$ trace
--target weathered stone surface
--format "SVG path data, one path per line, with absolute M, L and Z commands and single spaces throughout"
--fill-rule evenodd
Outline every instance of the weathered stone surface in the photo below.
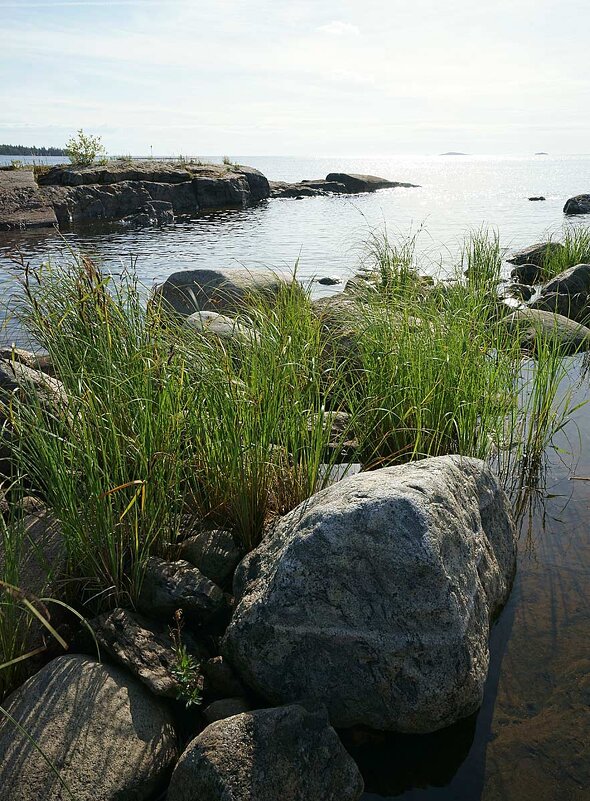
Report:
M 526 263 L 515 266 L 511 271 L 510 277 L 515 281 L 523 285 L 532 286 L 541 283 L 543 279 L 543 269 L 536 264 Z
M 590 317 L 590 264 L 578 264 L 561 273 L 542 287 L 539 298 L 531 304 L 531 308 L 554 312 L 577 321 L 585 323 Z
M 93 221 L 108 221 L 121 219 L 130 215 L 139 213 L 152 199 L 146 187 L 141 182 L 121 182 L 121 183 L 102 185 L 58 186 L 47 187 L 43 191 L 44 197 L 54 208 L 60 225 Z
M 124 666 L 155 694 L 177 698 L 180 687 L 173 670 L 179 665 L 168 628 L 129 610 L 117 609 L 89 621 L 102 653 L 106 651 L 111 658 Z M 181 632 L 182 641 L 188 652 L 198 661 L 206 657 L 206 651 L 185 631 Z
M 532 308 L 525 308 L 516 311 L 505 318 L 505 324 L 518 336 L 522 346 L 534 350 L 538 346 L 539 340 L 552 341 L 558 341 L 563 352 L 568 353 L 581 352 L 590 349 L 590 329 L 583 325 L 556 313 Z
M 563 245 L 557 242 L 550 242 L 538 243 L 534 244 L 515 253 L 506 261 L 516 265 L 533 264 L 539 267 L 543 267 L 547 258 L 549 258 L 557 252 L 563 249 Z
M 415 185 L 410 183 L 393 181 L 370 175 L 334 172 L 328 174 L 325 180 L 329 182 L 334 182 L 343 184 L 349 193 L 356 193 L 373 191 L 384 188 L 395 188 L 399 187 L 414 188 L 419 188 Z
M 5 360 L 10 362 L 15 361 L 20 362 L 30 369 L 35 370 L 39 370 L 50 375 L 54 375 L 54 370 L 52 360 L 49 354 L 45 353 L 37 353 L 14 346 L 0 349 L 0 359 Z
M 186 319 L 185 324 L 192 329 L 202 332 L 211 334 L 222 340 L 247 343 L 251 343 L 257 339 L 257 333 L 250 327 L 230 317 L 211 311 L 199 311 L 189 315 Z
M 121 219 L 119 224 L 129 227 L 144 227 L 168 225 L 174 223 L 174 213 L 172 205 L 170 202 L 158 200 L 147 203 L 138 213 L 130 215 Z
M 32 169 L 17 169 L 15 170 L 0 170 L 0 230 L 7 230 L 25 228 L 50 227 L 57 224 L 57 219 L 53 210 L 40 193 Z
M 71 187 L 93 185 L 106 185 L 124 182 L 131 182 L 148 181 L 169 184 L 175 184 L 190 181 L 191 175 L 186 166 L 151 160 L 146 161 L 112 161 L 105 165 L 94 165 L 87 167 L 78 167 L 71 165 L 57 165 L 38 179 L 39 186 L 66 186 Z
M 199 569 L 202 574 L 217 584 L 221 584 L 233 573 L 241 558 L 242 554 L 235 542 L 231 532 L 219 529 L 208 531 L 202 531 L 184 540 L 180 545 L 179 556 Z
M 287 283 L 286 279 L 270 270 L 261 269 L 251 270 L 237 268 L 235 269 L 201 269 L 181 271 L 172 274 L 157 290 L 158 295 L 178 313 L 188 316 L 197 311 L 212 311 L 230 313 L 243 310 L 248 298 L 262 297 L 269 301 L 273 300 Z
M 216 721 L 221 720 L 250 711 L 251 707 L 247 701 L 241 697 L 230 697 L 217 700 L 208 705 L 203 711 L 203 716 L 208 723 L 212 723 Z
M 149 557 L 147 564 L 145 575 L 137 604 L 138 609 L 146 614 L 171 622 L 176 610 L 181 609 L 187 621 L 202 622 L 208 619 L 224 605 L 224 597 L 222 591 L 212 582 L 201 574 L 199 570 L 188 562 L 183 560 L 168 562 L 158 557 Z
M 480 460 L 450 456 L 356 475 L 318 493 L 280 521 L 271 535 L 239 565 L 233 587 L 238 602 L 221 650 L 247 684 L 273 703 L 304 701 L 326 704 L 332 725 L 343 727 L 363 724 L 376 729 L 416 732 L 434 731 L 474 712 L 481 703 L 489 660 L 488 637 L 490 621 L 508 597 L 515 568 L 516 540 L 509 504 L 488 466 Z
M 567 200 L 563 210 L 565 214 L 571 215 L 584 214 L 590 214 L 590 194 L 580 194 L 582 195 L 575 196 Z
M 202 663 L 201 669 L 205 682 L 205 691 L 210 694 L 214 694 L 226 697 L 237 697 L 245 695 L 245 689 L 243 684 L 237 677 L 232 668 L 222 656 L 216 656 Z
M 271 197 L 276 198 L 293 198 L 323 196 L 334 194 L 347 194 L 348 192 L 344 184 L 333 181 L 317 180 L 315 181 L 303 181 L 295 183 L 280 181 L 270 181 L 270 187 Z
M 299 705 L 260 710 L 234 716 L 212 724 L 190 743 L 175 768 L 168 792 L 168 801 L 276 801 L 280 798 L 284 801 L 356 801 L 363 792 L 363 782 L 357 767 L 342 745 L 323 712 L 309 712 Z
M 170 714 L 143 686 L 123 671 L 80 656 L 63 656 L 51 662 L 3 702 L 5 707 L 26 732 L 26 736 L 0 713 L 0 770 L 3 801 L 71 801 L 114 801 L 151 799 L 164 784 L 177 754 L 177 740 Z M 52 765 L 69 789 L 71 796 L 55 775 Z
M 39 370 L 32 369 L 16 359 L 0 359 L 0 402 L 6 402 L 8 396 L 18 392 L 22 397 L 24 393 L 32 392 L 45 406 L 51 409 L 65 409 L 67 405 L 67 395 L 61 381 Z M 0 419 L 4 414 L 0 413 Z

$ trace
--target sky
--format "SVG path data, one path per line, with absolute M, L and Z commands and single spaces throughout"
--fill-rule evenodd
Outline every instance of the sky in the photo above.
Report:
M 0 0 L 0 143 L 62 146 L 77 129 L 100 136 L 109 154 L 156 155 L 269 155 L 373 157 L 400 154 L 434 154 L 450 150 L 474 153 L 590 153 L 590 75 L 586 61 L 590 13 L 589 0 L 327 0 L 38 0 Z

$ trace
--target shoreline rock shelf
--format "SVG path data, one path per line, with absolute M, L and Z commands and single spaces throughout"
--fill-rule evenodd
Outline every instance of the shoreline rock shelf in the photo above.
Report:
M 86 167 L 68 165 L 56 166 L 36 178 L 33 169 L 0 169 L 0 230 L 59 226 L 100 221 L 117 222 L 131 226 L 160 225 L 173 222 L 175 215 L 192 215 L 225 208 L 243 208 L 269 198 L 312 196 L 335 194 L 353 194 L 391 187 L 413 187 L 413 184 L 396 182 L 373 176 L 344 173 L 330 173 L 325 180 L 305 181 L 299 183 L 269 182 L 263 174 L 254 168 L 238 165 L 142 161 L 138 162 L 114 162 Z

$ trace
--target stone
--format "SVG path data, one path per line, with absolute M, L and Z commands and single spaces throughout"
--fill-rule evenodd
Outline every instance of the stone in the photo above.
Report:
M 171 309 L 184 316 L 188 316 L 197 311 L 212 311 L 224 314 L 243 311 L 249 299 L 264 299 L 271 302 L 288 283 L 287 279 L 270 270 L 262 269 L 249 270 L 241 268 L 216 270 L 203 268 L 194 270 L 186 270 L 174 273 L 161 285 L 156 290 L 156 296 L 161 298 Z
M 502 294 L 504 298 L 512 298 L 524 301 L 525 302 L 529 300 L 533 295 L 535 291 L 533 287 L 525 284 L 515 283 L 511 283 L 504 287 Z
M 120 220 L 120 224 L 129 227 L 144 227 L 165 225 L 174 223 L 174 215 L 172 203 L 165 201 L 150 201 L 137 213 L 125 217 Z
M 546 260 L 562 250 L 564 246 L 557 242 L 548 241 L 550 242 L 537 243 L 514 253 L 507 261 L 512 264 L 516 265 L 533 264 L 539 267 L 544 267 Z
M 0 711 L 0 759 L 3 801 L 71 801 L 116 801 L 120 799 L 149 800 L 164 787 L 178 752 L 178 745 L 171 715 L 162 702 L 150 695 L 145 687 L 123 671 L 83 656 L 62 656 L 52 661 L 5 700 L 3 706 L 25 731 L 20 730 Z M 55 769 L 63 783 L 54 774 Z
M 189 744 L 174 770 L 168 792 L 168 801 L 276 801 L 280 798 L 284 801 L 356 801 L 363 793 L 363 781 L 357 767 L 340 742 L 336 733 L 330 726 L 323 711 L 310 712 L 297 704 L 273 709 L 263 709 L 237 715 L 211 724 Z
M 36 182 L 32 169 L 0 169 L 0 230 L 4 230 L 51 227 L 57 225 L 57 219 L 54 211 L 40 192 Z
M 19 393 L 22 398 L 23 393 L 33 391 L 43 404 L 49 408 L 54 409 L 67 407 L 67 395 L 61 381 L 37 369 L 33 369 L 22 362 L 15 359 L 2 359 L 0 361 L 0 396 L 4 401 L 7 394 Z
M 232 668 L 222 656 L 216 656 L 202 663 L 201 669 L 205 682 L 205 691 L 209 694 L 217 694 L 225 697 L 242 696 L 245 694 L 245 689 L 243 684 L 237 677 Z
M 505 318 L 504 322 L 512 332 L 518 336 L 522 346 L 533 351 L 537 349 L 540 341 L 558 341 L 563 354 L 569 354 L 585 351 L 590 348 L 590 329 L 583 325 L 556 313 L 532 308 L 524 308 L 516 311 Z
M 533 196 L 528 198 L 529 201 L 544 201 L 547 199 L 543 196 Z
M 344 185 L 348 193 L 355 193 L 375 191 L 384 188 L 395 188 L 399 187 L 414 188 L 418 188 L 417 185 L 387 180 L 376 176 L 350 173 L 342 173 L 334 172 L 327 175 L 325 180 L 331 182 L 336 182 Z
M 236 544 L 230 531 L 219 529 L 208 531 L 202 531 L 182 541 L 179 548 L 179 557 L 197 567 L 202 574 L 217 584 L 221 584 L 232 575 L 242 556 L 241 551 Z
M 569 215 L 588 214 L 590 213 L 590 194 L 582 194 L 568 199 L 565 204 L 563 210 L 564 213 Z
M 198 311 L 188 316 L 185 321 L 186 326 L 200 332 L 211 334 L 224 341 L 231 341 L 240 342 L 246 344 L 256 342 L 258 338 L 258 334 L 249 326 L 225 315 L 210 311 Z
M 222 590 L 200 573 L 198 569 L 185 560 L 169 562 L 157 557 L 149 557 L 137 604 L 138 610 L 146 614 L 160 618 L 171 623 L 175 612 L 180 609 L 188 622 L 202 623 L 214 615 L 225 604 Z
M 181 689 L 175 674 L 178 662 L 169 628 L 134 612 L 118 608 L 89 621 L 99 646 L 101 653 L 105 652 L 114 660 L 125 667 L 156 695 L 177 698 Z M 184 629 L 181 633 L 182 642 L 189 654 L 198 662 L 206 657 L 206 651 Z
M 0 359 L 8 361 L 15 361 L 23 364 L 30 369 L 34 370 L 38 370 L 53 376 L 55 373 L 51 357 L 48 353 L 38 353 L 13 346 L 9 348 L 0 348 Z
M 245 699 L 241 697 L 231 697 L 217 700 L 208 705 L 203 711 L 203 715 L 206 721 L 210 723 L 250 711 L 251 707 Z
M 337 285 L 342 283 L 342 279 L 337 276 L 325 276 L 317 279 L 317 283 L 324 286 L 332 286 Z
M 419 733 L 435 731 L 475 712 L 481 704 L 489 660 L 488 638 L 490 623 L 508 598 L 515 569 L 516 535 L 509 503 L 488 465 L 476 459 L 447 456 L 355 475 L 323 490 L 285 516 L 266 539 L 238 565 L 234 580 L 234 592 L 238 602 L 220 650 L 244 682 L 271 703 L 303 702 L 326 705 L 332 726 L 345 728 L 361 724 L 374 729 Z
M 305 197 L 313 197 L 324 196 L 328 193 L 322 189 L 300 183 L 292 183 L 280 181 L 270 181 L 270 190 L 272 198 L 296 199 L 302 199 Z
M 510 275 L 511 279 L 520 284 L 529 286 L 533 286 L 542 282 L 544 274 L 542 268 L 535 264 L 525 263 L 516 266 L 512 269 Z
M 577 321 L 585 323 L 590 317 L 590 264 L 578 264 L 562 272 L 542 287 L 539 298 L 531 304 L 531 308 L 554 312 Z

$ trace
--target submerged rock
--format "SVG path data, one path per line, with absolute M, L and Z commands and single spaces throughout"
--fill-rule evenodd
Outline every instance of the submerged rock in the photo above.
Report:
M 557 341 L 563 353 L 576 353 L 590 349 L 590 329 L 583 325 L 556 313 L 532 308 L 524 308 L 510 314 L 504 321 L 510 330 L 518 336 L 522 346 L 533 351 L 538 348 L 540 341 Z
M 3 801 L 69 801 L 72 797 L 79 801 L 115 801 L 119 799 L 149 800 L 163 787 L 177 755 L 177 739 L 170 714 L 162 702 L 152 696 L 143 685 L 121 670 L 82 656 L 63 656 L 51 662 L 9 697 L 2 705 L 24 730 L 19 729 L 0 712 L 0 768 Z
M 310 712 L 297 704 L 273 709 L 263 709 L 236 715 L 211 724 L 189 744 L 174 770 L 168 792 L 168 801 L 315 801 L 356 801 L 363 793 L 363 781 L 357 767 L 340 742 L 336 733 L 328 723 L 325 712 Z
M 579 322 L 586 322 L 590 317 L 590 264 L 578 264 L 562 272 L 542 287 L 539 298 L 531 304 L 531 308 L 554 312 L 563 316 L 568 317 Z
M 590 194 L 580 194 L 582 195 L 575 196 L 567 200 L 563 209 L 564 213 L 569 215 L 586 214 L 590 214 Z
M 172 274 L 156 291 L 159 297 L 177 313 L 188 316 L 197 311 L 230 312 L 242 311 L 249 299 L 264 299 L 271 302 L 290 281 L 270 270 L 260 269 L 252 270 L 238 268 L 234 269 L 201 269 L 180 271 Z
M 332 286 L 337 285 L 342 283 L 342 279 L 338 276 L 325 276 L 317 279 L 317 283 L 324 286 Z
M 359 474 L 318 493 L 280 521 L 270 536 L 238 566 L 233 586 L 238 602 L 221 650 L 247 684 L 274 704 L 301 701 L 326 705 L 332 725 L 345 728 L 359 724 L 377 729 L 424 733 L 445 727 L 479 709 L 489 662 L 488 639 L 490 621 L 507 599 L 515 569 L 516 539 L 509 503 L 487 465 L 479 460 L 450 456 Z
M 542 268 L 545 264 L 546 260 L 550 258 L 565 247 L 561 243 L 549 241 L 547 242 L 534 244 L 515 253 L 511 257 L 507 259 L 508 262 L 517 265 L 532 264 Z

